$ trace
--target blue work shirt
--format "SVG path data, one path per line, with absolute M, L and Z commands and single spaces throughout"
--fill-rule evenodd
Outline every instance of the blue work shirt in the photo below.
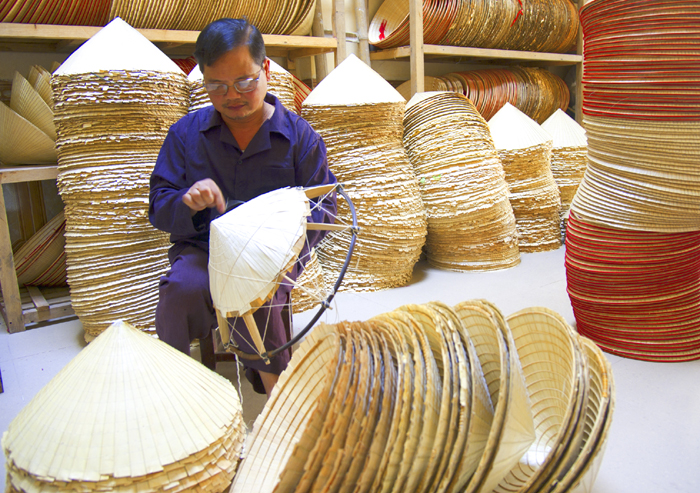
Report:
M 220 114 L 212 105 L 187 115 L 171 126 L 159 154 L 150 181 L 149 218 L 153 227 L 169 233 L 173 246 L 170 253 L 171 260 L 186 244 L 194 244 L 208 251 L 209 223 L 219 214 L 215 208 L 208 208 L 192 216 L 189 207 L 183 203 L 182 197 L 195 182 L 207 178 L 211 179 L 220 187 L 225 199 L 247 201 L 267 192 L 289 186 L 307 187 L 337 182 L 329 169 L 323 140 L 304 119 L 286 109 L 275 96 L 268 93 L 264 100 L 276 108 L 272 117 L 264 122 L 247 147 L 242 151 Z M 321 209 L 312 207 L 311 222 L 331 222 L 336 212 L 335 196 L 324 199 Z M 324 231 L 308 231 L 309 246 L 313 246 L 322 238 Z

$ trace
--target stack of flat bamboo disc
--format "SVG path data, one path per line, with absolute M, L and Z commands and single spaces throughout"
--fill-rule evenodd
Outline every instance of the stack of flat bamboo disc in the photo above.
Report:
M 268 92 L 276 96 L 285 107 L 290 111 L 297 113 L 296 96 L 294 79 L 291 73 L 272 60 L 270 60 L 270 79 L 268 83 Z M 198 65 L 192 69 L 188 76 L 188 80 L 190 87 L 190 96 L 189 111 L 191 112 L 207 106 L 211 106 L 211 102 L 203 84 L 203 75 Z
M 456 72 L 437 77 L 425 77 L 425 91 L 451 91 L 467 96 L 486 120 L 491 118 L 508 102 L 539 123 L 543 122 L 558 108 L 564 110 L 569 106 L 570 96 L 569 89 L 563 79 L 542 68 L 530 67 L 515 67 L 506 69 L 486 69 L 462 72 Z M 397 89 L 406 99 L 410 99 L 411 80 L 401 84 Z
M 561 221 L 562 235 L 564 235 L 566 227 L 566 219 L 573 199 L 586 169 L 587 143 L 585 130 L 574 120 L 559 109 L 542 124 L 543 129 L 552 136 L 553 144 L 551 163 L 552 174 L 559 190 L 561 201 Z
M 344 186 L 355 206 L 361 231 L 353 255 L 352 266 L 345 275 L 344 288 L 352 290 L 376 290 L 404 285 L 411 279 L 413 268 L 419 258 L 426 234 L 426 217 L 418 185 L 402 143 L 405 100 L 390 84 L 352 54 L 326 77 L 303 102 L 302 115 L 324 139 L 330 169 Z M 344 261 L 350 240 L 349 235 L 330 232 L 316 249 L 325 274 L 335 279 Z M 339 203 L 336 222 L 351 223 L 349 208 Z
M 444 1 L 430 0 L 423 3 L 425 44 L 437 44 L 532 51 L 565 53 L 574 48 L 578 31 L 578 14 L 575 5 L 570 0 L 530 0 L 526 3 L 519 0 L 482 0 L 464 1 L 450 0 Z M 409 44 L 409 3 L 401 0 L 384 0 L 371 21 L 368 32 L 370 43 L 380 48 L 389 48 Z
M 256 26 L 262 33 L 308 35 L 311 29 L 316 0 L 267 0 L 260 2 L 251 1 L 225 0 L 218 2 L 190 2 L 182 0 L 142 0 L 138 2 L 130 0 L 112 0 L 109 4 L 108 20 L 120 17 L 134 27 L 140 28 L 199 31 L 212 21 L 222 18 L 241 18 L 245 16 L 251 24 Z
M 297 350 L 253 428 L 243 463 L 231 489 L 232 493 L 253 491 L 282 493 L 299 491 L 382 492 L 573 491 L 580 485 L 591 485 L 601 461 L 615 400 L 610 365 L 592 342 L 576 334 L 561 316 L 546 308 L 528 308 L 505 319 L 494 305 L 484 300 L 471 300 L 452 308 L 439 302 L 405 306 L 367 321 L 317 326 Z
M 246 432 L 237 391 L 229 381 L 164 343 L 118 320 L 97 338 L 48 383 L 22 410 L 9 425 L 2 442 L 6 458 L 7 491 L 18 492 L 110 491 L 178 492 L 183 491 L 221 492 L 227 488 L 236 470 Z
M 309 255 L 303 270 L 296 280 L 296 285 L 291 292 L 291 304 L 293 313 L 300 313 L 318 306 L 320 299 L 326 299 L 330 292 L 323 274 L 323 269 L 317 257 L 315 249 L 312 249 Z
M 584 37 L 583 111 L 588 140 L 588 168 L 572 207 L 581 219 L 602 225 L 640 231 L 679 232 L 700 230 L 700 143 L 697 138 L 700 133 L 700 75 L 696 69 L 700 63 L 700 51 L 688 48 L 696 46 L 700 28 L 694 20 L 700 12 L 697 2 L 683 1 L 660 5 L 644 4 L 630 12 L 625 1 L 607 0 L 588 3 L 581 14 Z
M 67 281 L 65 245 L 65 238 L 64 234 L 66 223 L 63 211 L 61 211 L 41 228 L 14 253 L 14 263 L 19 285 L 36 286 L 65 286 Z
M 91 26 L 104 26 L 107 21 L 112 0 L 75 0 L 43 1 L 9 0 L 0 5 L 0 22 L 10 22 L 30 24 L 86 25 Z
M 428 232 L 425 251 L 429 262 L 437 267 L 453 270 L 488 270 L 512 267 L 520 262 L 517 233 L 504 172 L 486 122 L 467 98 L 452 92 L 418 93 L 408 104 L 404 119 L 404 145 L 419 182 L 421 194 L 427 212 Z
M 664 233 L 625 230 L 617 228 L 600 226 L 580 218 L 573 210 L 568 225 L 566 243 L 566 262 L 568 291 L 577 321 L 577 331 L 592 339 L 604 349 L 619 355 L 637 359 L 657 361 L 681 361 L 697 359 L 700 353 L 700 232 Z
M 53 111 L 50 98 L 47 98 L 46 90 L 51 76 L 44 69 L 40 70 L 35 65 L 30 72 L 30 80 L 25 79 L 19 72 L 15 72 L 12 84 L 9 108 L 5 103 L 0 103 L 0 163 L 7 165 L 40 164 L 48 164 L 55 163 L 57 159 L 55 146 L 56 132 L 53 120 Z
M 517 109 L 508 103 L 489 121 L 489 128 L 503 165 L 510 192 L 510 200 L 515 216 L 517 229 L 519 234 L 519 247 L 522 252 L 535 252 L 556 249 L 561 246 L 560 213 L 561 204 L 558 190 L 551 171 L 550 162 L 552 150 L 552 138 L 539 125 Z
M 170 126 L 186 113 L 188 97 L 187 81 L 181 69 L 136 30 L 117 19 L 101 30 L 65 61 L 54 75 L 53 81 L 58 139 L 58 187 L 66 209 L 66 249 L 73 308 L 80 319 L 88 339 L 98 334 L 116 319 L 123 319 L 143 330 L 153 330 L 155 308 L 158 298 L 158 281 L 168 268 L 167 250 L 169 246 L 168 235 L 154 229 L 148 221 L 149 179 L 160 148 Z

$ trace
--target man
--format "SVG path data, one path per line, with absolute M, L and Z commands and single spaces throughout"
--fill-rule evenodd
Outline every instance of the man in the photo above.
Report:
M 191 340 L 206 337 L 217 324 L 209 290 L 208 265 L 209 222 L 225 211 L 227 201 L 248 201 L 261 194 L 287 186 L 311 186 L 337 182 L 328 167 L 324 142 L 306 121 L 285 109 L 275 97 L 266 93 L 270 72 L 262 36 L 256 28 L 243 19 L 219 19 L 206 26 L 197 39 L 195 56 L 204 77 L 204 84 L 213 105 L 186 116 L 172 126 L 164 142 L 151 177 L 149 218 L 155 227 L 169 233 L 173 245 L 169 251 L 170 271 L 160 279 L 158 305 L 156 311 L 156 331 L 162 340 L 188 355 Z M 271 301 L 253 313 L 259 328 L 267 328 L 264 343 L 268 352 L 287 341 L 281 313 L 291 287 L 285 286 L 280 288 Z M 260 360 L 244 362 L 247 376 L 261 394 L 260 381 L 268 395 L 290 359 L 289 352 L 284 352 L 271 359 L 269 366 Z M 308 220 L 315 222 L 329 222 L 335 211 L 335 199 L 325 199 Z M 250 336 L 240 319 L 231 334 L 241 350 L 253 353 Z M 309 247 L 320 241 L 322 232 L 309 232 Z

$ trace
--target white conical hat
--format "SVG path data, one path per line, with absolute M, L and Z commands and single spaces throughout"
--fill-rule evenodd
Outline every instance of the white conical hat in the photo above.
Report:
M 3 440 L 6 457 L 14 466 L 36 477 L 51 478 L 57 481 L 103 481 L 106 477 L 133 478 L 163 471 L 164 466 L 175 463 L 206 450 L 215 442 L 223 438 L 231 424 L 241 417 L 241 406 L 237 392 L 230 382 L 179 351 L 121 321 L 117 321 L 85 348 L 36 395 L 10 424 Z
M 587 147 L 587 141 L 585 129 L 561 109 L 557 109 L 546 121 L 542 123 L 541 127 L 553 137 L 553 148 L 572 147 Z
M 113 70 L 135 71 L 144 70 L 171 73 L 182 74 L 180 67 L 144 36 L 120 18 L 116 18 L 87 41 L 77 50 L 55 71 L 54 75 L 71 75 Z
M 199 69 L 199 65 L 195 65 L 195 66 L 190 72 L 187 78 L 190 82 L 204 81 L 203 80 L 203 75 L 200 68 Z
M 210 289 L 214 305 L 221 313 L 245 314 L 269 298 L 275 292 L 280 274 L 285 273 L 298 256 L 306 230 L 306 217 L 310 215 L 309 200 L 301 188 L 283 188 L 261 195 L 212 221 L 210 227 L 210 241 L 209 264 Z
M 274 61 L 274 60 L 270 59 L 270 71 L 273 72 L 285 74 L 289 74 L 289 72 L 281 66 Z
M 325 77 L 309 95 L 304 102 L 303 106 L 336 106 L 363 105 L 383 103 L 394 103 L 405 102 L 404 97 L 380 75 L 351 53 L 347 58 Z
M 507 102 L 491 119 L 488 123 L 495 146 L 497 150 L 508 150 L 523 149 L 540 145 L 552 140 L 552 136 L 547 133 L 540 125 L 515 107 Z

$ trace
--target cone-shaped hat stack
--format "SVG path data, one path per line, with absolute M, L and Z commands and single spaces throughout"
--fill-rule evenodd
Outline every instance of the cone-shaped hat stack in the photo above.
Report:
M 270 78 L 267 91 L 277 97 L 284 106 L 290 111 L 298 113 L 297 107 L 295 101 L 295 85 L 293 75 L 278 64 L 270 59 Z M 190 102 L 189 111 L 193 112 L 203 107 L 210 106 L 211 102 L 203 84 L 203 75 L 198 65 L 188 74 L 188 80 L 190 88 Z
M 642 231 L 632 231 L 597 225 L 579 218 L 573 210 L 568 222 L 566 244 L 567 288 L 577 321 L 577 331 L 597 342 L 603 349 L 625 357 L 656 361 L 685 361 L 700 358 L 700 255 L 700 232 L 674 233 L 658 233 Z
M 505 319 L 492 303 L 475 299 L 452 308 L 438 302 L 405 306 L 367 321 L 317 326 L 297 350 L 254 427 L 248 443 L 249 451 L 232 486 L 231 492 L 356 491 L 443 491 L 447 492 L 504 491 L 540 491 L 550 486 L 560 492 L 572 491 L 584 481 L 590 486 L 599 466 L 613 409 L 612 377 L 609 364 L 591 341 L 577 335 L 559 315 L 545 308 L 529 308 Z
M 551 163 L 552 174 L 559 190 L 561 201 L 562 234 L 564 234 L 566 226 L 566 219 L 572 201 L 585 172 L 587 156 L 587 143 L 585 130 L 579 124 L 560 109 L 559 109 L 542 124 L 543 129 L 552 136 L 553 144 Z
M 409 101 L 404 118 L 404 145 L 419 182 L 422 197 L 427 213 L 428 231 L 426 246 L 428 260 L 433 266 L 454 270 L 489 270 L 511 267 L 519 263 L 518 237 L 502 166 L 485 121 L 466 97 L 450 92 L 418 93 Z
M 234 475 L 245 436 L 245 425 L 237 392 L 229 381 L 164 343 L 118 320 L 77 356 L 35 396 L 9 425 L 2 442 L 6 457 L 7 485 L 15 491 L 34 492 L 89 491 L 224 491 Z
M 53 111 L 44 91 L 40 92 L 37 88 L 44 89 L 50 77 L 44 71 L 40 72 L 36 67 L 32 67 L 29 76 L 30 80 L 25 79 L 19 72 L 15 72 L 12 84 L 9 108 L 5 103 L 0 103 L 0 163 L 6 165 L 43 164 L 55 163 L 57 159 L 55 146 L 56 132 L 53 120 Z
M 148 220 L 149 179 L 160 148 L 170 126 L 186 113 L 188 97 L 187 79 L 179 67 L 143 36 L 120 19 L 116 19 L 95 35 L 61 65 L 53 77 L 59 163 L 58 185 L 65 207 L 68 276 L 73 306 L 83 325 L 88 339 L 98 334 L 116 319 L 123 319 L 141 329 L 152 330 L 158 294 L 158 279 L 168 268 L 167 251 L 169 244 L 167 234 L 153 229 Z
M 65 238 L 64 234 L 66 225 L 64 214 L 62 210 L 41 228 L 14 253 L 14 263 L 19 285 L 38 286 L 65 286 L 67 281 L 65 245 Z
M 520 252 L 532 252 L 553 250 L 561 247 L 560 216 L 560 197 L 550 166 L 552 147 L 552 138 L 536 123 L 508 102 L 489 122 L 490 131 L 502 162 L 510 192 L 510 200 L 515 216 L 519 237 Z
M 325 140 L 329 165 L 339 182 L 343 183 L 356 208 L 361 231 L 344 284 L 349 290 L 375 290 L 400 286 L 408 282 L 425 240 L 426 230 L 426 219 L 418 185 L 402 143 L 405 100 L 391 85 L 354 55 L 350 55 L 313 90 L 303 104 L 302 115 Z M 347 235 L 338 235 L 330 233 L 316 249 L 326 274 L 334 278 L 342 266 L 350 239 Z M 351 224 L 350 211 L 339 204 L 338 219 Z

